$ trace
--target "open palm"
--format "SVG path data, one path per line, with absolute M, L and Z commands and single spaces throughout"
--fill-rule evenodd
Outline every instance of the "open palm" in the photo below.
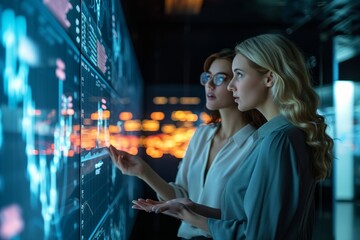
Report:
M 134 200 L 133 203 L 133 208 L 140 210 L 143 210 L 149 212 L 161 213 L 180 219 L 184 219 L 185 214 L 187 213 L 191 213 L 194 206 L 194 203 L 190 200 L 186 198 L 177 198 L 179 199 L 174 199 L 167 201 L 157 201 L 149 199 L 142 199 Z

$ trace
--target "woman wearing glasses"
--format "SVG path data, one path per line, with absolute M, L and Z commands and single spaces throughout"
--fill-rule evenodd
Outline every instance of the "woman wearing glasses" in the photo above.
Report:
M 233 76 L 231 66 L 235 53 L 231 50 L 224 50 L 208 57 L 204 64 L 204 71 L 199 79 L 205 90 L 207 109 L 213 111 L 211 123 L 197 128 L 189 144 L 185 155 L 180 164 L 175 183 L 167 183 L 140 158 L 118 150 L 110 145 L 110 153 L 114 162 L 124 174 L 134 175 L 145 181 L 157 193 L 159 200 L 168 200 L 176 198 L 184 198 L 193 200 L 183 202 L 198 213 L 213 218 L 220 218 L 220 202 L 224 187 L 228 179 L 237 169 L 247 151 L 253 142 L 253 134 L 257 127 L 261 126 L 266 120 L 257 110 L 239 112 L 231 92 L 226 89 Z M 211 237 L 208 233 L 183 221 L 178 232 L 178 236 L 185 239 L 203 239 Z M 202 205 L 193 204 L 193 202 L 201 204 Z
M 188 222 L 211 233 L 213 239 L 311 239 L 315 215 L 315 201 L 314 193 L 317 182 L 327 177 L 331 168 L 333 157 L 333 141 L 326 132 L 327 126 L 322 116 L 317 113 L 319 100 L 317 94 L 311 86 L 310 76 L 303 56 L 299 49 L 289 40 L 282 35 L 274 34 L 264 34 L 246 40 L 236 46 L 237 54 L 233 61 L 233 68 L 234 76 L 227 87 L 234 95 L 239 111 L 245 111 L 249 109 L 258 109 L 269 121 L 259 128 L 254 135 L 255 141 L 249 154 L 229 180 L 225 187 L 221 209 L 221 220 L 197 214 L 184 204 L 176 199 L 166 202 L 144 201 L 134 201 L 135 208 L 165 213 Z

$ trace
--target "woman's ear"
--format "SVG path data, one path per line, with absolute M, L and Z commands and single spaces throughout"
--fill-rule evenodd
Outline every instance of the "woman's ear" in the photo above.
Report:
M 267 87 L 272 87 L 274 84 L 275 79 L 275 75 L 272 71 L 268 71 L 266 74 L 265 85 Z

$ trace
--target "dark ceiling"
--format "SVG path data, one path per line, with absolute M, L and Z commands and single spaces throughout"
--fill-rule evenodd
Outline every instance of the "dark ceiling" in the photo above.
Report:
M 360 18 L 360 0 L 223 0 L 121 0 L 132 38 L 145 85 L 158 84 L 198 84 L 198 77 L 201 71 L 204 59 L 210 54 L 226 47 L 233 48 L 236 43 L 248 37 L 263 33 L 274 32 L 284 34 L 297 43 L 311 63 L 315 83 L 327 82 L 327 77 L 322 71 L 324 63 L 323 58 L 330 59 L 333 52 L 328 50 L 334 36 L 343 36 L 336 41 L 340 52 L 346 53 L 344 49 L 352 49 L 351 55 L 359 54 Z M 176 3 L 193 1 L 202 3 L 199 14 L 190 14 L 182 9 L 166 14 L 165 1 Z M 349 58 L 348 54 L 343 59 Z

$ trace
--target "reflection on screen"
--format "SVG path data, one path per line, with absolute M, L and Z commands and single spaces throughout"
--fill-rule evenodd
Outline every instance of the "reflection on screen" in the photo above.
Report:
M 140 96 L 128 95 L 124 96 L 116 90 L 109 79 L 113 77 L 121 81 L 111 65 L 113 55 L 111 53 L 113 25 L 112 14 L 122 15 L 122 12 L 113 12 L 112 1 L 84 1 L 76 0 L 5 0 L 0 3 L 0 137 L 0 239 L 128 239 L 134 217 L 130 202 L 134 198 L 138 183 L 130 178 L 122 175 L 112 164 L 106 148 L 111 143 L 126 149 L 130 147 L 136 149 L 138 142 L 134 141 L 129 144 L 131 138 L 139 139 L 138 134 L 129 135 L 122 125 L 122 121 L 119 116 L 123 110 L 132 111 L 138 115 L 140 110 Z M 117 83 L 118 89 L 134 89 L 133 85 L 141 86 L 141 78 L 135 78 L 132 84 Z M 133 55 L 128 55 L 129 60 L 135 67 L 136 63 Z M 134 75 L 135 68 L 131 68 L 128 73 Z M 131 105 L 129 98 L 137 99 Z M 122 38 L 130 38 L 127 34 Z

